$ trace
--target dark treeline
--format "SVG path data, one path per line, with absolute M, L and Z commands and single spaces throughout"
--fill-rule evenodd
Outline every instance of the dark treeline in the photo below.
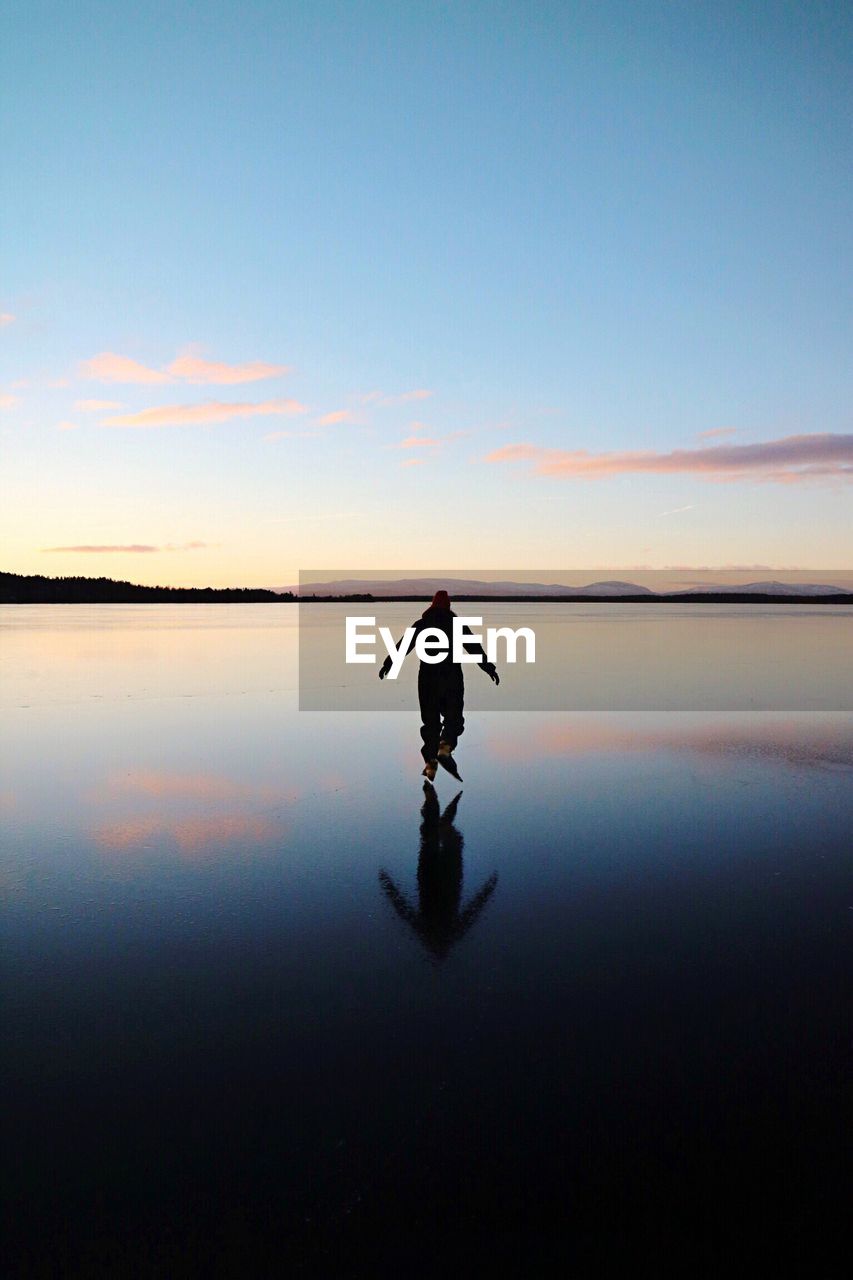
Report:
M 230 588 L 189 588 L 139 585 L 107 578 L 69 577 L 52 578 L 39 575 L 22 575 L 0 571 L 0 603 L 93 603 L 262 602 L 294 601 L 293 593 L 280 594 L 266 589 Z

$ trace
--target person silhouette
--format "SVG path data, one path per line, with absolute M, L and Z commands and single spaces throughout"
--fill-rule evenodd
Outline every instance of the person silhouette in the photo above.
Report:
M 378 872 L 383 891 L 400 918 L 411 927 L 421 943 L 434 959 L 443 961 L 451 949 L 471 928 L 494 891 L 498 876 L 493 872 L 465 908 L 461 907 L 463 876 L 463 836 L 454 823 L 462 791 L 458 793 L 442 813 L 434 786 L 427 780 L 424 785 L 424 802 L 421 809 L 420 846 L 417 872 L 418 908 L 414 909 L 385 870 Z
M 448 648 L 438 661 L 428 663 L 421 660 L 418 675 L 418 694 L 421 717 L 422 756 L 424 761 L 423 775 L 432 783 L 439 763 L 458 780 L 462 782 L 453 757 L 453 752 L 464 729 L 464 681 L 462 664 L 453 660 L 452 635 L 453 619 L 457 616 L 451 609 L 447 590 L 440 590 L 435 593 L 431 604 L 413 625 L 414 632 L 405 651 L 409 652 L 416 642 L 420 632 L 428 628 L 438 629 L 448 635 Z M 497 686 L 500 682 L 499 675 L 480 644 L 472 640 L 464 643 L 466 653 L 480 656 L 479 666 Z M 379 679 L 383 680 L 392 666 L 390 654 L 379 669 Z M 463 630 L 463 635 L 472 635 L 467 625 Z M 396 649 L 401 650 L 402 638 Z

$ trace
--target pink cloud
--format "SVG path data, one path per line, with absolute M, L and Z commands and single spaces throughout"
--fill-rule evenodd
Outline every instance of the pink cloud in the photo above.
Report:
M 401 462 L 401 467 L 411 467 L 425 465 L 425 459 L 419 458 L 411 458 Z
M 415 434 L 404 439 L 392 447 L 403 449 L 407 449 L 423 447 L 438 447 L 441 443 L 441 439 L 423 436 Z
M 80 367 L 81 376 L 87 379 L 105 382 L 143 384 L 156 384 L 167 383 L 172 380 L 168 373 L 149 368 L 130 358 L 110 352 L 103 352 L 82 363 Z
M 410 426 L 411 434 L 400 441 L 385 447 L 396 449 L 440 448 L 446 443 L 470 433 L 464 431 L 455 431 L 439 436 L 431 436 L 423 434 L 431 429 L 426 424 L 415 421 Z
M 240 365 L 229 365 L 224 363 L 207 361 L 193 354 L 185 354 L 178 357 L 167 366 L 166 372 L 174 378 L 195 384 L 209 384 L 234 385 L 282 376 L 291 371 L 290 367 L 256 361 Z
M 66 420 L 62 420 L 57 425 L 57 430 L 66 431 L 74 430 L 78 429 L 78 424 Z
M 42 548 L 42 552 L 55 553 L 151 553 L 166 551 L 186 551 L 205 548 L 211 545 L 200 541 L 193 541 L 182 544 L 166 544 L 161 546 L 149 544 L 88 544 Z
M 499 447 L 486 456 L 485 461 L 490 462 L 517 461 L 526 460 L 534 458 L 542 451 L 535 446 L 522 443 Z
M 344 423 L 350 423 L 356 420 L 354 416 L 349 410 L 339 410 L 328 413 L 317 419 L 317 424 L 323 426 Z
M 270 401 L 247 403 L 234 403 L 211 401 L 196 405 L 171 405 L 155 407 L 135 413 L 115 416 L 104 421 L 104 426 L 113 427 L 151 428 L 218 423 L 241 417 L 300 414 L 306 411 L 306 406 L 293 399 L 279 399 Z
M 83 399 L 75 402 L 74 407 L 76 410 L 84 412 L 94 412 L 107 411 L 121 407 L 121 402 L 111 400 L 93 399 Z
M 44 548 L 40 549 L 47 553 L 151 553 L 159 550 L 158 546 L 141 544 L 113 545 L 84 545 L 62 546 Z
M 414 401 L 424 400 L 434 395 L 433 391 L 421 388 L 394 395 L 389 395 L 377 390 L 356 396 L 358 402 L 365 405 L 369 404 L 379 407 L 387 407 Z
M 509 445 L 491 452 L 484 460 L 488 462 L 534 461 L 534 475 L 570 478 L 596 478 L 620 474 L 696 474 L 709 480 L 735 480 L 744 478 L 781 483 L 794 483 L 813 478 L 853 476 L 853 435 L 824 433 L 790 436 L 777 440 L 748 445 L 723 445 L 694 449 L 682 449 L 664 453 L 645 451 L 592 454 L 586 450 L 573 451 L 522 444 Z
M 704 431 L 698 434 L 697 439 L 701 440 L 728 437 L 738 433 L 740 429 L 734 428 L 724 428 L 717 428 Z
M 4 312 L 0 314 L 0 327 L 5 327 L 14 322 L 16 317 L 12 313 Z
M 19 397 L 9 394 L 2 394 L 0 397 L 0 409 L 10 409 L 16 406 L 19 402 Z
M 131 358 L 111 352 L 103 352 L 82 363 L 79 370 L 84 378 L 106 382 L 141 384 L 159 384 L 181 382 L 199 385 L 215 384 L 224 385 L 236 385 L 280 376 L 291 371 L 289 367 L 257 361 L 236 365 L 206 360 L 191 350 L 177 357 L 164 369 L 156 369 L 145 366 Z

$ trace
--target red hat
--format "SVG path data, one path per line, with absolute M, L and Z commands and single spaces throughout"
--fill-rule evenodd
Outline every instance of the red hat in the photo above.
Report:
M 446 590 L 440 590 L 435 593 L 430 607 L 450 610 L 450 600 Z

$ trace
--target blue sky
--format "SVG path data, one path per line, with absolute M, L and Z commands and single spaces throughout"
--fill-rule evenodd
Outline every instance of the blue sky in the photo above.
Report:
M 291 581 L 300 566 L 420 566 L 850 565 L 850 109 L 851 19 L 843 4 L 395 3 L 43 4 L 10 0 L 2 25 L 3 239 L 0 291 L 4 469 L 13 498 L 3 518 L 4 567 L 26 572 L 103 573 L 146 581 L 263 584 Z M 138 547 L 157 551 L 48 551 L 47 547 Z M 244 409 L 203 414 L 211 403 Z

